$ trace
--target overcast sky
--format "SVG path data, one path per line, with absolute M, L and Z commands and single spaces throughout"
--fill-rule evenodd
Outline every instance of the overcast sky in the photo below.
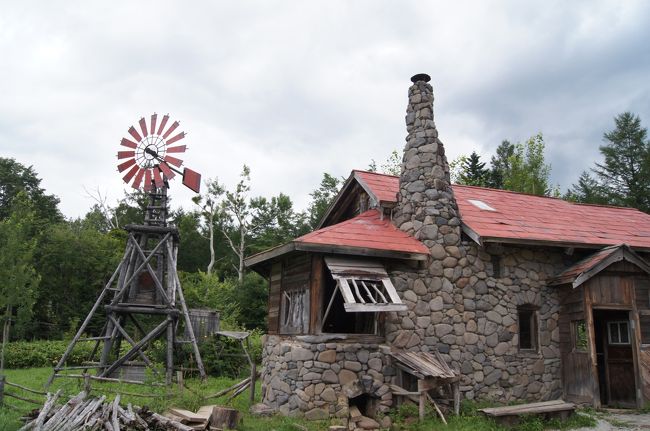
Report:
M 405 135 L 404 117 L 411 75 L 422 72 L 432 75 L 436 123 L 449 158 L 475 151 L 488 158 L 503 138 L 519 142 L 538 132 L 544 133 L 553 181 L 565 189 L 598 159 L 603 132 L 613 128 L 613 116 L 627 110 L 637 113 L 646 127 L 650 124 L 650 1 L 443 2 L 423 1 L 115 1 L 43 2 L 3 1 L 0 10 L 0 156 L 11 157 L 37 171 L 47 192 L 59 196 L 63 213 L 69 217 L 82 216 L 93 203 L 84 189 L 99 190 L 113 200 L 122 196 L 124 186 L 116 169 L 119 141 L 143 115 L 170 113 L 187 133 L 185 164 L 208 177 L 215 177 L 231 186 L 244 163 L 251 167 L 253 192 L 270 197 L 282 191 L 292 197 L 298 208 L 304 208 L 324 172 L 346 177 L 353 168 L 366 168 L 371 159 L 383 162 L 394 148 L 402 152 Z M 170 188 L 175 204 L 191 209 L 191 195 L 176 179 Z

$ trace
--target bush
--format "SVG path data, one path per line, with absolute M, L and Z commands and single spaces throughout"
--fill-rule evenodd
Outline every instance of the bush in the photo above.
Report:
M 11 342 L 6 345 L 5 352 L 5 367 L 10 369 L 17 368 L 44 367 L 50 367 L 56 365 L 64 353 L 70 341 L 57 340 L 53 341 Z M 67 365 L 80 365 L 89 358 L 93 345 L 92 343 L 78 343 L 68 358 Z

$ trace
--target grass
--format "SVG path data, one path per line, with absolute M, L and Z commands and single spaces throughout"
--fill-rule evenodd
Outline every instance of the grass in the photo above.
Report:
M 185 381 L 189 388 L 181 392 L 176 385 L 170 388 L 109 383 L 92 382 L 92 390 L 97 394 L 105 394 L 109 400 L 114 398 L 112 391 L 129 392 L 150 395 L 146 398 L 124 395 L 121 398 L 123 404 L 130 403 L 141 406 L 146 405 L 152 410 L 161 412 L 171 405 L 195 411 L 202 405 L 211 403 L 230 406 L 242 412 L 244 420 L 239 429 L 243 431 L 300 431 L 306 429 L 310 431 L 327 430 L 330 425 L 339 424 L 336 419 L 321 421 L 306 421 L 302 419 L 279 416 L 265 417 L 256 417 L 248 413 L 249 406 L 248 393 L 242 394 L 227 404 L 223 398 L 204 401 L 202 397 L 230 386 L 240 380 L 234 379 L 210 377 L 204 384 L 197 379 L 189 379 Z M 424 421 L 419 423 L 417 406 L 405 404 L 390 413 L 394 430 L 424 431 L 428 430 L 465 431 L 501 431 L 506 429 L 490 419 L 477 412 L 478 408 L 487 407 L 485 403 L 464 402 L 459 416 L 447 415 L 448 426 L 444 425 L 432 409 L 428 410 Z M 542 422 L 538 417 L 526 417 L 515 429 L 523 431 L 541 431 L 545 429 L 555 429 L 564 430 L 595 425 L 595 421 L 591 416 L 575 415 L 566 422 L 555 421 Z M 6 376 L 8 381 L 41 391 L 51 372 L 51 368 L 32 368 L 28 369 L 6 370 Z M 14 411 L 7 408 L 0 408 L 0 431 L 18 429 L 22 424 L 20 417 L 37 406 L 11 398 L 6 398 L 7 403 L 17 407 L 20 411 Z M 49 391 L 53 392 L 60 388 L 68 398 L 82 391 L 82 382 L 75 379 L 56 379 Z M 8 387 L 7 391 L 31 398 L 39 399 L 44 398 Z M 258 383 L 255 402 L 259 402 L 260 388 Z

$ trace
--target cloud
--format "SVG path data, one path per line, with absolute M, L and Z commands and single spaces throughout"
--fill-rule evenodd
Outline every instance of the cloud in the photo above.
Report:
M 125 188 L 115 168 L 119 140 L 142 115 L 170 113 L 188 133 L 185 164 L 207 176 L 233 185 L 244 162 L 252 168 L 253 192 L 268 196 L 283 192 L 293 197 L 297 207 L 305 207 L 324 170 L 343 177 L 353 168 L 365 168 L 372 158 L 380 161 L 404 145 L 406 94 L 411 74 L 425 71 L 433 77 L 436 121 L 449 158 L 474 150 L 488 156 L 503 138 L 520 141 L 540 131 L 545 135 L 554 181 L 566 188 L 599 157 L 602 133 L 613 127 L 613 116 L 627 109 L 639 114 L 646 125 L 650 119 L 650 55 L 644 44 L 650 39 L 649 8 L 644 2 L 512 2 L 336 1 L 181 2 L 161 1 L 95 3 L 81 1 L 64 3 L 16 2 L 5 5 L 0 20 L 0 48 L 4 58 L 0 76 L 0 154 L 34 166 L 48 192 L 59 195 L 63 212 L 70 217 L 83 215 L 92 203 L 83 190 L 98 187 L 117 199 Z M 176 181 L 171 188 L 175 204 L 190 208 L 190 194 Z

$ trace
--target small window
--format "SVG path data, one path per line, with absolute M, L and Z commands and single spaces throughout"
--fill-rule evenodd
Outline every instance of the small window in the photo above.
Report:
M 608 328 L 608 338 L 609 344 L 614 345 L 630 345 L 629 323 L 626 321 L 617 321 L 615 322 L 608 322 L 607 326 Z
M 537 309 L 531 306 L 523 306 L 518 309 L 519 331 L 519 346 L 520 350 L 529 351 L 537 351 L 538 347 L 538 332 Z
M 501 278 L 502 274 L 502 260 L 500 255 L 492 254 L 491 256 L 492 272 L 492 276 L 495 278 Z
M 584 320 L 578 320 L 576 321 L 572 321 L 572 330 L 573 348 L 575 351 L 579 351 L 586 352 L 588 349 L 588 333 L 586 323 Z

